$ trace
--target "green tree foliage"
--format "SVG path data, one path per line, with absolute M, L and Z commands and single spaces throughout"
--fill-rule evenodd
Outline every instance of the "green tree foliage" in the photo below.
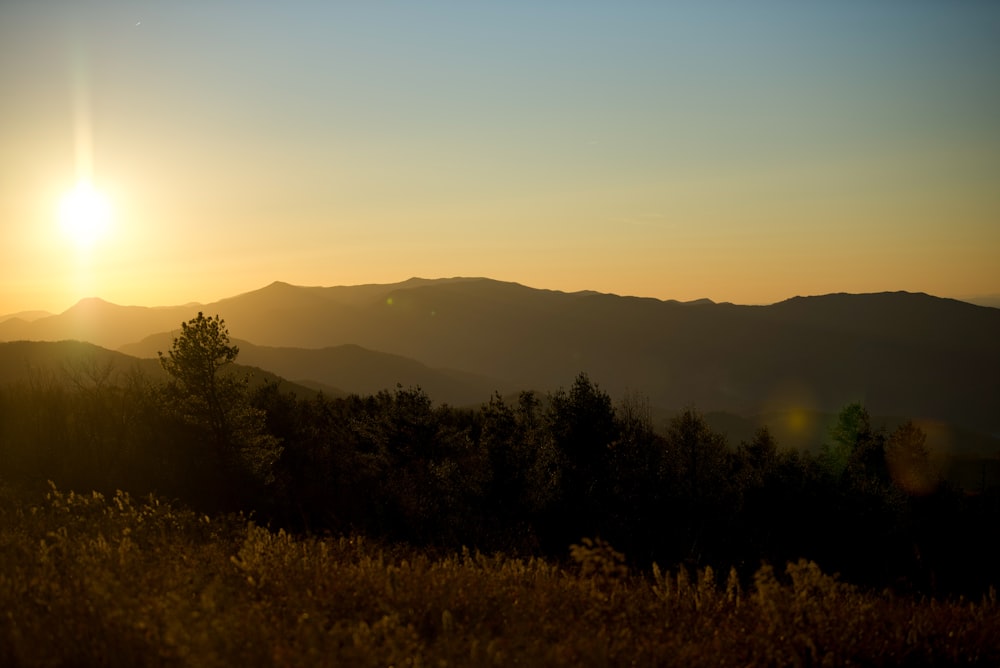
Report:
M 273 469 L 282 451 L 279 441 L 266 431 L 265 413 L 251 404 L 247 377 L 228 373 L 227 367 L 234 362 L 239 352 L 238 346 L 232 345 L 224 322 L 218 315 L 209 319 L 200 311 L 196 317 L 182 325 L 181 335 L 175 338 L 168 354 L 159 353 L 160 364 L 172 378 L 166 393 L 169 403 L 186 423 L 207 434 L 218 458 L 223 462 L 248 475 L 250 480 L 269 484 L 274 481 Z
M 853 453 L 859 444 L 859 437 L 871 432 L 870 416 L 861 402 L 854 402 L 844 407 L 838 416 L 837 422 L 830 429 L 831 442 L 824 444 L 821 453 L 821 460 L 834 477 L 838 477 L 846 470 Z

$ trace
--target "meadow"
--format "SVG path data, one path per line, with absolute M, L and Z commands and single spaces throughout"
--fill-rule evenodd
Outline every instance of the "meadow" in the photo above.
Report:
M 45 494 L 5 486 L 0 492 L 0 662 L 4 666 L 305 666 L 620 665 L 659 666 L 996 665 L 1000 660 L 1000 614 L 994 589 L 978 600 L 921 598 L 863 589 L 843 582 L 806 560 L 778 566 L 763 564 L 750 581 L 705 569 L 629 570 L 625 556 L 603 541 L 586 539 L 573 545 L 563 559 L 519 558 L 460 549 L 452 551 L 379 542 L 356 535 L 298 535 L 257 525 L 244 514 L 207 516 L 156 498 L 61 491 L 53 483 Z

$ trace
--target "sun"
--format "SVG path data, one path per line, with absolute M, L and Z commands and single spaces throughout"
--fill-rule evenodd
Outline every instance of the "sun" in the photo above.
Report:
M 82 249 L 90 248 L 107 234 L 110 223 L 111 209 L 108 199 L 88 182 L 81 181 L 74 188 L 63 195 L 59 203 L 59 219 L 63 233 L 78 247 Z

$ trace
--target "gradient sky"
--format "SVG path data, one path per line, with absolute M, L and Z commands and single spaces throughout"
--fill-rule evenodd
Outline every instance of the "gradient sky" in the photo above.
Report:
M 212 301 L 281 280 L 304 285 L 388 283 L 416 276 L 484 276 L 561 290 L 586 289 L 663 298 L 769 303 L 800 294 L 910 290 L 957 297 L 1000 293 L 1000 2 L 478 2 L 35 2 L 4 0 L 0 5 L 0 314 L 27 309 L 63 310 L 85 296 L 98 296 L 120 304 L 160 305 Z M 106 236 L 90 250 L 75 248 L 61 232 L 56 214 L 59 198 L 85 173 L 111 201 L 114 219 Z

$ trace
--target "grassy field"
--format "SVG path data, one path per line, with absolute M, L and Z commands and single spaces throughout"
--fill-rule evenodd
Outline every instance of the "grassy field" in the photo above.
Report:
M 0 665 L 363 666 L 603 665 L 684 666 L 1000 665 L 1000 612 L 994 592 L 978 601 L 917 599 L 863 591 L 838 581 L 808 561 L 760 569 L 749 586 L 710 571 L 629 573 L 621 554 L 601 541 L 580 540 L 561 563 L 473 553 L 436 554 L 405 547 L 374 544 L 361 537 L 302 537 L 261 527 L 241 516 L 204 517 L 158 500 L 64 492 L 53 487 L 44 498 L 0 489 Z

